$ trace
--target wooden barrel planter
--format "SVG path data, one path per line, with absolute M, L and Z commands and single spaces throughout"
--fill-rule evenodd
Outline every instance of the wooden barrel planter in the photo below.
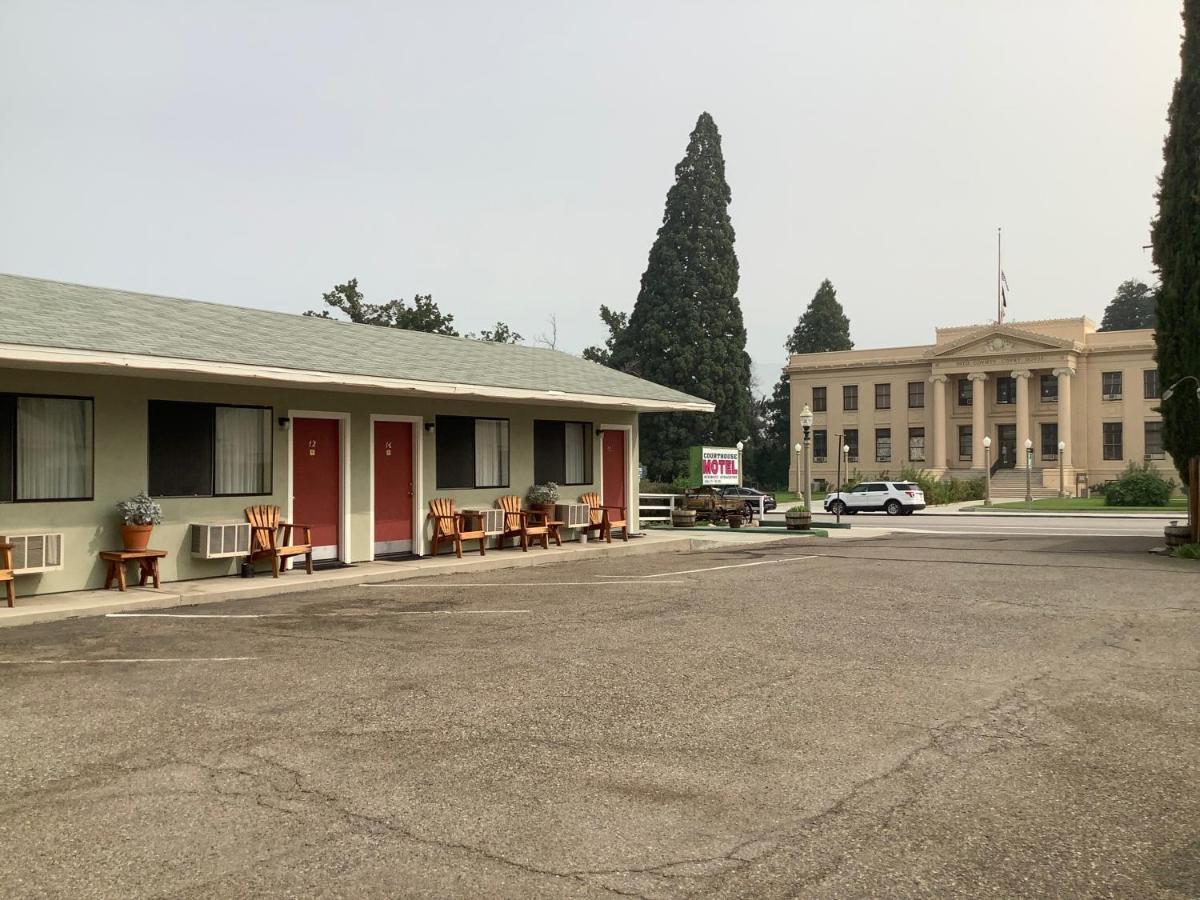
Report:
M 811 526 L 812 517 L 810 512 L 800 507 L 792 507 L 785 514 L 786 527 L 790 530 L 808 530 Z
M 727 517 L 727 521 L 730 528 L 741 528 L 744 521 L 743 515 L 739 513 L 730 513 Z
M 679 528 L 690 527 L 694 527 L 696 523 L 696 509 L 674 509 L 672 512 L 672 525 Z
M 1181 525 L 1173 523 L 1165 526 L 1164 533 L 1166 545 L 1169 550 L 1181 546 L 1190 542 L 1190 528 L 1187 524 Z

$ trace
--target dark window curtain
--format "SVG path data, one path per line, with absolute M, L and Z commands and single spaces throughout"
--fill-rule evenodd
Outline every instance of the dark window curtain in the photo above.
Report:
M 15 444 L 16 397 L 10 396 L 0 396 L 0 502 L 11 502 L 14 498 L 15 474 Z
M 214 408 L 208 404 L 161 401 L 149 401 L 148 434 L 148 490 L 151 495 L 165 497 L 212 496 L 213 486 Z
M 437 416 L 435 423 L 436 467 L 436 484 L 439 489 L 473 488 L 475 484 L 475 419 L 471 417 L 451 416 Z
M 565 464 L 566 452 L 564 422 L 534 420 L 534 480 L 538 485 L 550 482 L 561 484 L 566 483 Z

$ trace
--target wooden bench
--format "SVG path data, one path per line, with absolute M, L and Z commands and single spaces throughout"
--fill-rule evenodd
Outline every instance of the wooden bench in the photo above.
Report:
M 111 589 L 115 581 L 120 591 L 124 592 L 127 586 L 125 568 L 129 562 L 137 562 L 139 569 L 139 586 L 145 586 L 148 580 L 152 579 L 154 588 L 160 588 L 160 581 L 158 559 L 168 556 L 168 551 L 162 550 L 147 549 L 134 551 L 101 551 L 98 558 L 108 563 L 105 584 L 105 590 Z

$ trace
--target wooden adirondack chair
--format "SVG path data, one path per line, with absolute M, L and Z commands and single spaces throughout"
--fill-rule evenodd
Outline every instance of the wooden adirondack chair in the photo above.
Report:
M 627 542 L 629 538 L 629 532 L 625 507 L 613 505 L 604 505 L 599 494 L 595 492 L 589 492 L 580 496 L 579 502 L 587 504 L 590 508 L 589 523 L 586 527 L 587 532 L 598 531 L 600 537 L 610 543 L 612 542 L 612 529 L 617 528 L 622 529 L 623 539 Z
M 451 498 L 435 498 L 430 500 L 428 518 L 433 521 L 432 550 L 434 557 L 438 554 L 440 543 L 447 541 L 453 543 L 457 557 L 462 558 L 464 540 L 479 540 L 480 556 L 486 555 L 486 534 L 483 530 L 481 520 L 455 511 L 455 501 Z M 468 525 L 468 520 L 475 524 L 475 528 Z
M 0 582 L 6 582 L 7 607 L 12 608 L 15 604 L 15 588 L 12 555 L 13 546 L 9 544 L 0 544 Z
M 281 511 L 278 506 L 260 505 L 246 508 L 244 513 L 251 525 L 251 548 L 250 559 L 252 563 L 264 558 L 270 558 L 274 578 L 279 578 L 282 562 L 293 557 L 305 556 L 307 574 L 313 574 L 311 526 L 280 522 Z M 304 542 L 293 544 L 293 532 L 298 529 L 304 531 Z
M 499 541 L 501 547 L 504 540 L 510 537 L 516 538 L 523 552 L 527 551 L 531 538 L 539 540 L 543 549 L 548 549 L 549 540 L 552 536 L 560 547 L 561 539 L 556 526 L 552 526 L 545 513 L 521 509 L 521 497 L 514 495 L 499 497 L 496 502 L 498 507 L 504 510 L 505 518 L 504 530 Z

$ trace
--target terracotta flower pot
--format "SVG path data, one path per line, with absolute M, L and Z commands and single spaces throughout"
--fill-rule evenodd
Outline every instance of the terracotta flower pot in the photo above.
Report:
M 553 520 L 556 508 L 556 504 L 552 503 L 531 503 L 529 506 L 530 511 L 544 514 L 547 519 Z
M 138 551 L 145 550 L 148 546 L 151 534 L 153 530 L 153 525 L 122 525 L 122 537 L 125 551 Z

